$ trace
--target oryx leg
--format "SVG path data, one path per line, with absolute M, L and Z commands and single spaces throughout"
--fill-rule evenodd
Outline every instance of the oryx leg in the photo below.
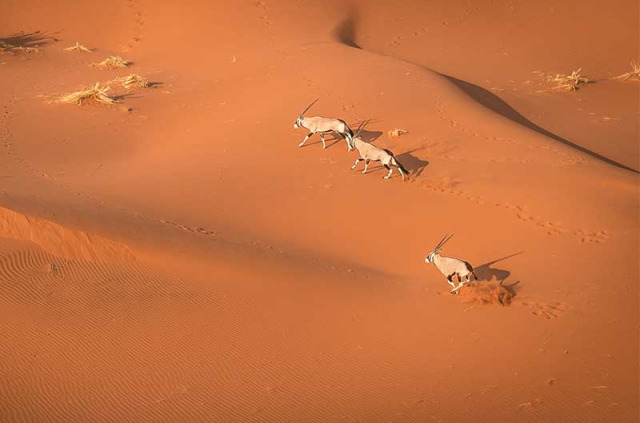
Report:
M 340 134 L 345 140 L 347 145 L 348 151 L 350 151 L 354 149 L 351 147 L 352 137 L 345 133 L 346 134 Z
M 455 284 L 452 279 L 454 275 L 454 274 L 447 276 L 447 281 L 449 285 L 453 288 L 451 291 L 453 293 L 455 293 Z
M 463 281 L 463 277 L 459 274 L 457 274 L 458 280 L 458 282 L 459 280 L 457 288 L 456 286 L 453 291 L 457 291 L 456 292 L 461 288 L 467 283 L 469 282 L 469 275 L 467 274 L 465 278 L 467 280 Z
M 356 168 L 359 162 L 364 160 L 365 159 L 359 158 L 357 159 L 356 160 L 354 164 L 351 168 L 352 170 Z
M 367 172 L 369 161 L 370 163 L 370 159 L 365 159 L 365 166 L 363 172 L 362 170 L 362 174 L 365 174 Z
M 321 148 L 326 149 L 325 139 L 325 135 L 324 133 L 320 133 L 320 135 L 323 147 Z
M 393 170 L 389 165 L 385 164 L 384 167 L 388 170 L 388 174 L 384 177 L 384 179 L 388 179 L 390 178 L 393 171 Z
M 299 145 L 299 147 L 302 147 L 307 140 L 313 135 L 314 135 L 314 132 L 309 132 L 307 136 L 304 139 Z

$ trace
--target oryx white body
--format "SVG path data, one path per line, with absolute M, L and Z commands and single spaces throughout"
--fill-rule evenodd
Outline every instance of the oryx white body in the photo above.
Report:
M 365 161 L 365 165 L 362 174 L 367 172 L 369 161 L 380 161 L 388 171 L 388 174 L 383 179 L 389 179 L 393 171 L 392 166 L 396 166 L 401 175 L 403 180 L 409 172 L 399 163 L 391 151 L 386 149 L 382 149 L 364 141 L 358 136 L 360 132 L 366 123 L 365 121 L 360 127 L 357 132 L 356 136 L 353 137 L 350 142 L 347 140 L 349 147 L 349 151 L 356 149 L 358 150 L 360 157 L 355 162 L 351 169 L 355 169 L 360 161 Z
M 344 120 L 332 118 L 326 118 L 321 116 L 309 117 L 304 117 L 304 114 L 319 100 L 316 99 L 299 115 L 294 124 L 294 128 L 303 127 L 310 131 L 298 147 L 302 147 L 308 139 L 316 133 L 320 133 L 323 149 L 326 149 L 325 138 L 325 134 L 333 132 L 344 138 L 347 142 L 347 146 L 349 147 L 349 141 L 353 138 L 353 133 Z
M 293 128 L 304 127 L 310 131 L 298 147 L 302 147 L 309 138 L 316 133 L 320 134 L 322 144 L 324 149 L 326 148 L 325 139 L 326 134 L 333 132 L 346 139 L 348 143 L 353 134 L 346 122 L 340 119 L 328 118 L 320 116 L 309 117 L 299 116 Z
M 441 256 L 441 248 L 451 237 L 445 237 L 429 254 L 425 259 L 425 263 L 433 263 L 438 270 L 447 278 L 447 281 L 452 288 L 451 292 L 456 293 L 465 284 L 470 282 L 472 275 L 477 281 L 477 277 L 474 272 L 472 267 L 468 262 L 453 258 Z M 458 277 L 458 285 L 456 286 L 453 280 L 454 275 Z

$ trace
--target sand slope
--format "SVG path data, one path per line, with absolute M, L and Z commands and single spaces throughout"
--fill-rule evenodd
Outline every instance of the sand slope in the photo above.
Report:
M 0 54 L 0 300 L 2 304 L 0 412 L 1 421 L 543 421 L 574 422 L 635 421 L 638 414 L 638 168 L 637 83 L 601 80 L 575 93 L 547 92 L 543 73 L 583 71 L 597 80 L 625 72 L 637 49 L 637 25 L 622 2 L 603 10 L 576 5 L 443 2 L 353 2 L 349 8 L 338 2 L 189 2 L 189 6 L 133 1 L 101 2 L 7 2 L 0 7 L 0 38 L 26 30 L 12 41 L 40 47 L 39 53 Z M 371 118 L 363 138 L 392 151 L 412 173 L 410 181 L 383 180 L 383 168 L 373 163 L 367 176 L 349 169 L 356 157 L 337 139 L 324 152 L 317 137 L 298 149 L 305 132 L 291 127 L 302 108 L 317 97 L 312 113 L 342 117 L 354 127 Z M 480 279 L 507 287 L 515 296 L 510 306 L 501 306 L 492 294 L 468 288 L 458 298 L 450 295 L 443 277 L 423 261 L 430 248 L 447 232 L 455 234 L 444 253 L 471 261 Z M 51 101 L 61 94 L 132 72 L 159 83 L 155 88 L 129 91 L 113 87 L 121 102 L 115 106 L 62 106 Z M 90 64 L 114 53 L 134 62 L 131 69 L 104 71 Z M 97 50 L 86 54 L 62 51 L 77 41 Z M 100 10 L 101 31 L 91 30 L 95 10 Z M 394 127 L 410 131 L 398 139 L 387 136 Z M 588 31 L 602 34 L 581 45 Z

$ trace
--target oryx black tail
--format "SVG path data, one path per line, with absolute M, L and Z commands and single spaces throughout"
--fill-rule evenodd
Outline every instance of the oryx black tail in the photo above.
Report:
M 390 150 L 386 149 L 383 150 L 392 157 L 393 161 L 392 165 L 393 164 L 395 164 L 402 172 L 408 176 L 409 176 L 409 171 L 401 164 Z
M 473 276 L 476 281 L 478 280 L 478 278 L 474 271 L 474 270 L 470 263 L 466 262 L 464 262 L 467 268 L 467 269 Z

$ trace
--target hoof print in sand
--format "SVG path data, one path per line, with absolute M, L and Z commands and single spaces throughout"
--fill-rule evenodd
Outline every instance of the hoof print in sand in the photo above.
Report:
M 567 304 L 560 302 L 550 303 L 550 304 L 531 301 L 523 301 L 520 305 L 531 308 L 534 315 L 545 317 L 547 319 L 554 319 L 563 316 L 568 309 L 569 308 Z

